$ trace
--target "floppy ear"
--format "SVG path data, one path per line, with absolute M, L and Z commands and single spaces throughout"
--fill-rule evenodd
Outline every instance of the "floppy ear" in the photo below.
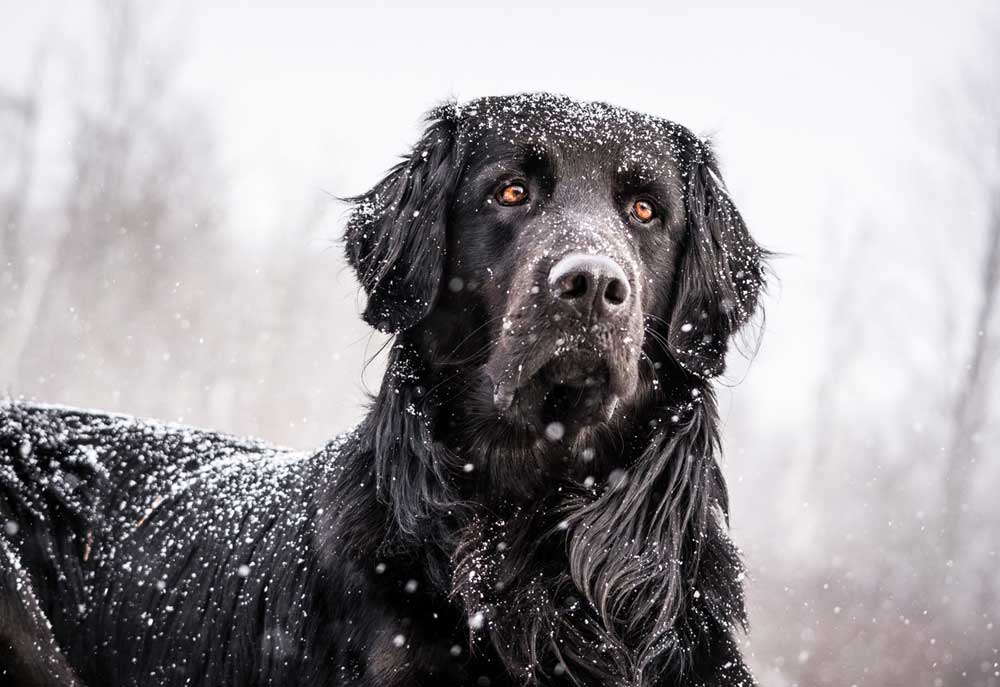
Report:
M 706 143 L 695 141 L 695 156 L 689 168 L 686 198 L 687 226 L 685 243 L 678 272 L 668 339 L 673 356 L 684 369 L 704 379 L 715 377 L 724 371 L 728 341 L 753 315 L 764 279 L 763 266 L 764 251 L 755 243 L 724 185 L 714 156 Z
M 355 205 L 348 221 L 345 238 L 347 256 L 369 298 L 363 316 L 368 324 L 387 333 L 398 333 L 411 327 L 428 314 L 435 302 L 446 264 L 446 224 L 452 198 L 462 168 L 456 133 L 458 112 L 454 105 L 445 105 L 430 112 L 425 132 L 408 157 L 395 166 L 374 188 L 359 197 L 347 199 Z

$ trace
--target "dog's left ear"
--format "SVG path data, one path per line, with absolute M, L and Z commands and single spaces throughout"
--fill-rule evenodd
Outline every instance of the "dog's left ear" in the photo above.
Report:
M 687 223 L 685 244 L 678 272 L 668 339 L 673 356 L 684 369 L 704 379 L 715 377 L 724 371 L 726 350 L 730 339 L 753 315 L 764 280 L 764 252 L 754 241 L 726 189 L 714 156 L 707 143 L 695 140 L 693 155 L 689 164 L 686 200 Z
M 345 239 L 347 257 L 368 297 L 363 317 L 368 324 L 386 333 L 398 333 L 411 327 L 428 314 L 435 303 L 446 265 L 446 225 L 452 198 L 462 167 L 457 134 L 458 116 L 456 105 L 444 105 L 428 114 L 428 126 L 412 152 L 367 193 L 349 200 L 355 205 L 347 224 Z

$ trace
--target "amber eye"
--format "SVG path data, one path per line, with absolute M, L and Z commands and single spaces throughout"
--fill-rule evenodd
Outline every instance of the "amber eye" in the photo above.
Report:
M 528 194 L 526 187 L 520 183 L 515 182 L 506 184 L 501 188 L 497 194 L 497 199 L 502 205 L 509 206 L 518 205 L 523 203 L 527 200 Z
M 639 222 L 646 223 L 650 222 L 655 217 L 655 210 L 653 205 L 648 201 L 640 199 L 634 202 L 632 208 L 632 214 Z

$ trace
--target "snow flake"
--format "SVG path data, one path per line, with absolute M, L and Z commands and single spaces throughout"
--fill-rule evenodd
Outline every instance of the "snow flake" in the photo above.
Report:
M 565 431 L 564 424 L 555 421 L 548 424 L 545 429 L 545 436 L 551 441 L 557 441 L 563 438 Z

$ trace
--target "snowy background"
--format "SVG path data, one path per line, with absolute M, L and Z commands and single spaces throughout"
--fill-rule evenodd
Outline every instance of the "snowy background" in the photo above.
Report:
M 365 191 L 416 138 L 422 113 L 440 100 L 542 89 L 601 100 L 667 117 L 714 136 L 730 186 L 758 240 L 784 255 L 775 262 L 763 343 L 751 364 L 735 355 L 721 388 L 735 535 L 749 562 L 752 630 L 747 650 L 764 685 L 972 686 L 1000 684 L 1000 460 L 1000 14 L 993 3 L 769 3 L 762 9 L 735 2 L 491 3 L 474 8 L 463 2 L 258 3 L 212 0 L 173 3 L 0 1 L 0 393 L 172 419 L 303 447 L 319 445 L 361 417 L 365 389 L 378 387 L 379 362 L 361 368 L 382 342 L 359 322 L 359 294 L 337 244 L 346 209 L 331 198 Z

